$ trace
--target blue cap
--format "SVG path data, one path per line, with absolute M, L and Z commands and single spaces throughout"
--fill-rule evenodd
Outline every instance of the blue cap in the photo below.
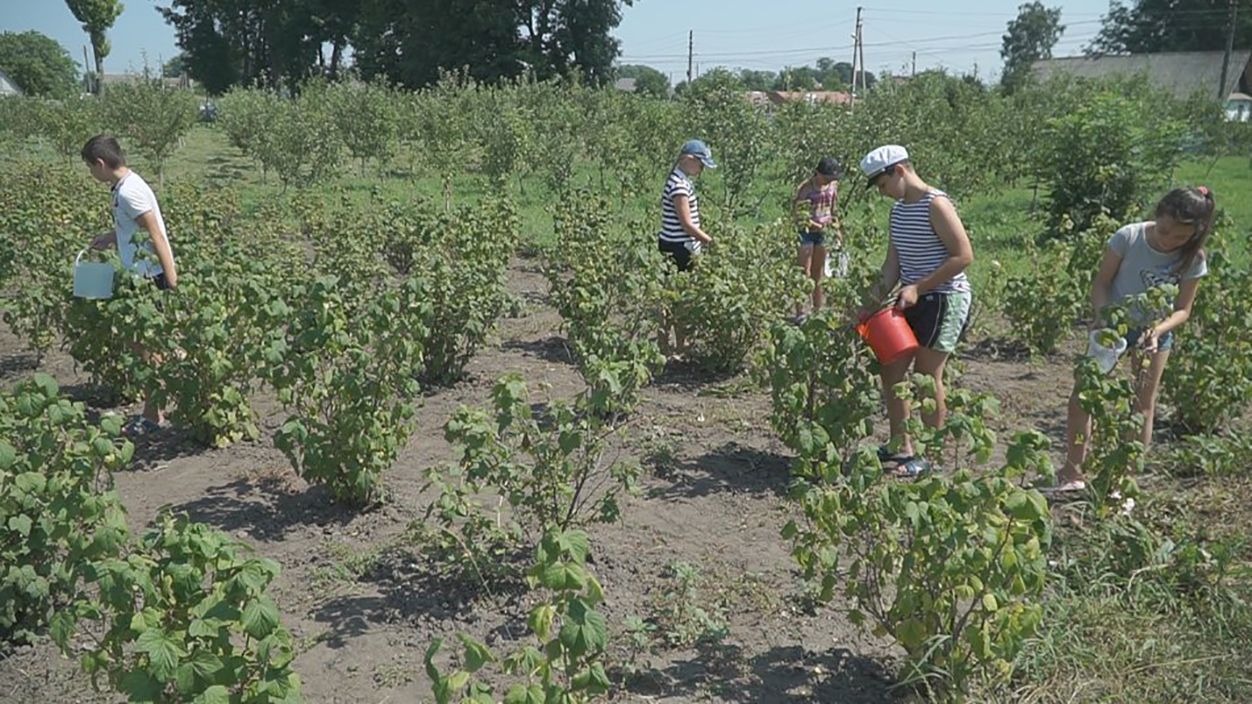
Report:
M 680 153 L 682 155 L 691 155 L 697 157 L 705 167 L 713 169 L 718 167 L 712 156 L 710 148 L 701 140 L 693 139 L 686 142 L 683 146 Z

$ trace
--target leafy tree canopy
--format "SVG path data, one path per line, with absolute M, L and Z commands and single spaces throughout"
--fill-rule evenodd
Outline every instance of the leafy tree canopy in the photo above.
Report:
M 34 96 L 65 97 L 72 95 L 77 91 L 78 67 L 63 46 L 49 37 L 34 30 L 20 33 L 5 32 L 0 34 L 0 67 L 26 94 Z
M 1009 22 L 1003 40 L 1001 55 L 1005 62 L 1001 83 L 1007 91 L 1014 91 L 1029 79 L 1031 66 L 1035 61 L 1051 58 L 1052 50 L 1065 28 L 1060 22 L 1061 8 L 1046 8 L 1041 1 L 1036 0 L 1020 6 L 1018 16 Z
M 615 67 L 615 74 L 617 78 L 635 78 L 635 92 L 653 97 L 664 98 L 669 96 L 670 88 L 669 77 L 651 66 L 626 64 Z
M 1172 51 L 1216 51 L 1225 49 L 1229 14 L 1229 0 L 1137 0 L 1129 5 L 1119 0 L 1114 0 L 1103 20 L 1103 27 L 1089 48 L 1088 53 L 1150 53 Z M 1252 0 L 1237 0 L 1238 12 L 1235 39 L 1235 48 L 1247 48 L 1252 45 Z

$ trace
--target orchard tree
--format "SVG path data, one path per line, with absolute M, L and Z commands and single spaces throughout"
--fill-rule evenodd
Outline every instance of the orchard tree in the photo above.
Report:
M 123 134 L 129 144 L 154 167 L 162 184 L 164 163 L 178 147 L 181 140 L 196 122 L 198 101 L 194 94 L 186 90 L 166 88 L 160 80 L 146 77 L 136 83 L 123 83 L 110 87 L 103 100 L 105 119 L 112 129 Z
M 183 75 L 187 70 L 187 55 L 181 52 L 164 63 L 161 70 L 163 78 L 177 78 Z
M 635 79 L 635 93 L 660 98 L 668 98 L 670 91 L 670 82 L 666 75 L 654 68 L 644 65 L 632 65 L 628 64 L 616 67 L 615 74 L 617 78 Z
M 772 90 L 775 83 L 778 79 L 778 75 L 775 72 L 762 70 L 741 69 L 738 75 L 739 80 L 746 90 L 757 91 L 765 91 Z
M 1032 65 L 1035 61 L 1051 58 L 1052 50 L 1065 28 L 1060 22 L 1061 8 L 1047 8 L 1038 0 L 1020 6 L 1018 16 L 1009 22 L 1000 53 L 1005 62 L 1001 83 L 1007 92 L 1012 92 L 1021 87 L 1029 78 Z
M 94 83 L 95 91 L 99 93 L 100 83 L 103 73 L 103 60 L 111 52 L 111 46 L 106 34 L 125 7 L 117 0 L 66 0 L 67 5 L 77 20 L 82 23 L 83 30 L 88 33 L 92 47 L 96 77 Z
M 1103 17 L 1103 27 L 1088 49 L 1089 53 L 1148 53 L 1174 51 L 1219 51 L 1225 49 L 1230 5 L 1230 0 L 1137 0 L 1131 5 L 1115 0 L 1111 4 L 1108 14 Z M 1252 0 L 1236 0 L 1238 15 L 1235 36 L 1235 48 L 1246 48 L 1252 45 Z
M 817 69 L 807 66 L 799 67 L 786 67 L 777 75 L 772 89 L 787 91 L 812 91 L 821 87 Z
M 27 96 L 68 97 L 76 91 L 78 68 L 66 50 L 56 41 L 36 31 L 29 31 L 20 33 L 0 32 L 0 67 L 22 90 Z

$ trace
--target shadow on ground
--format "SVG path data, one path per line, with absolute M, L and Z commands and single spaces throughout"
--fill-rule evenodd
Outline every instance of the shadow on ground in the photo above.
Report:
M 426 625 L 439 628 L 473 619 L 474 611 L 485 607 L 487 611 L 504 617 L 505 621 L 494 630 L 500 635 L 514 639 L 526 633 L 525 616 L 519 609 L 519 598 L 526 590 L 521 578 L 480 578 L 477 573 L 447 569 L 408 549 L 396 548 L 384 552 L 358 581 L 359 585 L 373 587 L 373 593 L 344 595 L 326 601 L 313 611 L 313 619 L 328 626 L 329 630 L 321 637 L 331 648 L 339 648 L 380 624 Z
M 798 646 L 779 646 L 746 661 L 739 646 L 707 644 L 698 647 L 693 657 L 673 662 L 663 670 L 645 671 L 628 682 L 628 691 L 639 696 L 676 697 L 695 700 L 711 696 L 720 701 L 747 704 L 790 704 L 802 702 L 853 704 L 875 704 L 905 700 L 903 694 L 892 689 L 892 675 L 881 663 L 841 648 L 819 653 L 809 652 Z
M 511 340 L 501 343 L 501 349 L 508 351 L 518 351 L 527 356 L 538 358 L 551 363 L 564 364 L 574 364 L 572 356 L 563 337 L 553 335 L 548 337 L 536 340 Z
M 790 457 L 731 442 L 721 446 L 693 459 L 682 461 L 669 468 L 667 475 L 671 480 L 670 485 L 654 488 L 648 492 L 649 498 L 662 499 L 703 497 L 722 492 L 785 495 L 790 476 Z
M 343 526 L 360 515 L 359 511 L 335 504 L 323 488 L 314 486 L 300 492 L 293 492 L 287 489 L 281 480 L 274 478 L 255 479 L 246 478 L 210 488 L 201 498 L 171 507 L 177 511 L 186 512 L 192 520 L 205 523 L 232 534 L 243 530 L 252 538 L 261 541 L 274 541 L 282 539 L 295 528 L 303 526 Z

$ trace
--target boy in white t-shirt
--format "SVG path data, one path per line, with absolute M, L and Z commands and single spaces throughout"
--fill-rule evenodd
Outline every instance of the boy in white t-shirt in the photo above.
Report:
M 142 178 L 127 167 L 123 151 L 115 138 L 107 135 L 97 135 L 88 140 L 80 153 L 94 179 L 111 186 L 111 208 L 115 229 L 94 239 L 91 246 L 96 249 L 117 247 L 124 268 L 149 280 L 160 290 L 174 289 L 177 285 L 177 270 L 155 194 Z M 160 429 L 163 422 L 162 410 L 151 397 L 145 398 L 143 413 L 130 421 L 126 427 L 127 434 L 144 434 Z M 142 230 L 147 235 L 138 242 L 136 236 Z M 160 359 L 150 356 L 149 362 L 159 365 Z

